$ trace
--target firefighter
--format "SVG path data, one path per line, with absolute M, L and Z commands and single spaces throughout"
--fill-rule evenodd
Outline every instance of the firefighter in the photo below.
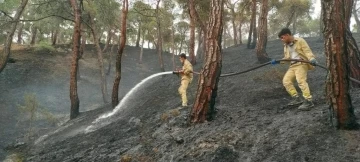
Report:
M 180 61 L 182 64 L 183 65 L 181 70 L 178 71 L 178 72 L 181 77 L 181 84 L 178 90 L 179 93 L 181 97 L 182 101 L 182 107 L 187 107 L 188 105 L 187 95 L 187 91 L 188 85 L 192 82 L 193 76 L 193 69 L 192 65 L 186 58 L 186 54 L 182 53 L 179 57 Z
M 310 110 L 314 105 L 312 101 L 312 97 L 307 81 L 307 76 L 308 70 L 313 70 L 315 65 L 317 64 L 317 61 L 306 41 L 302 38 L 296 37 L 293 36 L 288 28 L 284 28 L 279 32 L 278 36 L 284 44 L 284 59 L 296 59 L 309 61 L 311 64 L 304 63 L 295 61 L 290 62 L 289 68 L 285 74 L 283 78 L 283 85 L 292 98 L 291 102 L 288 103 L 288 106 L 294 106 L 301 105 L 297 108 L 300 110 Z M 294 86 L 294 81 L 296 80 L 300 89 L 301 89 L 304 100 L 300 98 L 298 93 Z M 271 64 L 283 63 L 272 59 Z

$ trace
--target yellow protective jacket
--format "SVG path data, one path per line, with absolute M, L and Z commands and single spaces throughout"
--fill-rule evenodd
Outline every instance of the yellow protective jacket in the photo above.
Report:
M 300 58 L 304 60 L 309 61 L 315 57 L 312 52 L 306 41 L 302 38 L 299 38 L 295 37 L 294 40 L 295 51 L 299 54 Z M 290 54 L 288 46 L 285 43 L 284 45 L 284 58 L 282 59 L 291 59 L 291 54 Z M 314 68 L 314 66 L 308 64 L 309 70 L 315 69 Z
M 191 82 L 193 78 L 193 68 L 191 63 L 186 59 L 185 58 L 182 69 L 184 73 L 182 74 L 181 75 L 181 80 L 189 80 Z

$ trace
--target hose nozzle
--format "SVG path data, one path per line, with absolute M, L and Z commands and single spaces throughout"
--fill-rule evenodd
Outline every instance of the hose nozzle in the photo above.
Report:
M 179 71 L 173 71 L 173 74 L 179 74 Z

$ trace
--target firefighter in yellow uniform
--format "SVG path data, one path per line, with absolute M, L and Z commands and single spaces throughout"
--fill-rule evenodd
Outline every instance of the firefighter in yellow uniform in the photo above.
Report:
M 188 86 L 192 81 L 193 77 L 193 68 L 191 63 L 186 59 L 186 55 L 183 53 L 181 53 L 179 58 L 181 63 L 183 64 L 182 70 L 179 71 L 179 73 L 181 77 L 181 85 L 178 90 L 179 93 L 181 97 L 182 101 L 182 106 L 184 107 L 188 106 L 187 94 L 187 90 Z
M 299 105 L 298 110 L 310 110 L 314 105 L 312 101 L 312 97 L 307 81 L 307 74 L 308 70 L 313 70 L 315 65 L 317 64 L 317 61 L 306 41 L 302 38 L 293 37 L 290 30 L 287 28 L 285 28 L 280 31 L 278 35 L 281 40 L 284 44 L 284 59 L 296 59 L 310 61 L 311 64 L 300 62 L 295 62 L 297 61 L 290 62 L 290 66 L 283 79 L 283 84 L 285 88 L 292 98 L 292 101 L 287 106 Z M 294 81 L 297 81 L 298 85 L 302 92 L 302 95 L 305 100 L 302 100 L 299 96 L 297 91 L 294 86 Z M 276 64 L 280 62 L 277 62 L 276 60 L 272 60 L 271 64 Z

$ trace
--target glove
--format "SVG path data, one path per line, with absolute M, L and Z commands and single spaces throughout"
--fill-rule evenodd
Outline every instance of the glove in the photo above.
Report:
M 275 60 L 277 59 L 273 59 L 269 62 L 273 65 L 275 65 L 280 63 L 280 61 Z
M 314 66 L 316 66 L 318 63 L 316 59 L 314 58 L 310 60 L 310 64 Z

